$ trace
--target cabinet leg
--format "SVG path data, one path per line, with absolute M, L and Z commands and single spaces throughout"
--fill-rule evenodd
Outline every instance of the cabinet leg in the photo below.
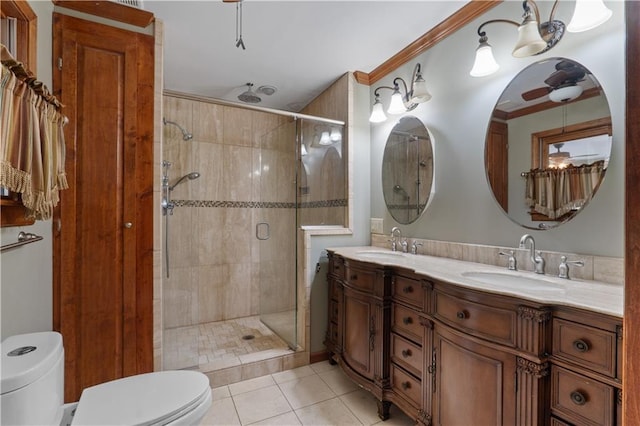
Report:
M 329 364 L 333 366 L 333 365 L 337 365 L 337 360 L 336 362 L 334 358 L 335 354 L 331 352 L 329 354 L 328 360 Z
M 389 411 L 391 404 L 391 402 L 387 401 L 382 401 L 376 400 L 378 408 L 378 415 L 381 420 L 387 420 L 389 417 Z

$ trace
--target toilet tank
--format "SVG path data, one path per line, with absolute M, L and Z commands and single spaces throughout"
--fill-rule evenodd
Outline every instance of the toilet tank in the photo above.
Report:
M 1 390 L 0 403 L 2 408 L 0 425 L 59 425 L 63 414 L 64 370 L 64 353 L 62 337 L 58 332 L 42 332 L 7 337 L 0 345 L 0 349 L 2 353 L 1 364 Z

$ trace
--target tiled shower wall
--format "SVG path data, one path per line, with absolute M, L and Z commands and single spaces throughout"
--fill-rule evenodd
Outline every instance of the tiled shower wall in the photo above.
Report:
M 268 240 L 270 245 L 262 250 L 254 234 L 257 221 L 270 221 L 272 234 L 281 233 L 284 227 L 295 227 L 295 210 L 290 202 L 295 199 L 294 174 L 295 153 L 293 149 L 294 128 L 289 117 L 164 95 L 164 115 L 166 119 L 178 123 L 193 134 L 193 140 L 184 141 L 179 129 L 172 125 L 164 126 L 163 159 L 172 162 L 169 172 L 171 182 L 192 171 L 200 172 L 200 178 L 187 181 L 175 188 L 171 195 L 177 206 L 169 219 L 169 279 L 163 269 L 164 328 L 171 328 L 254 315 L 260 312 L 260 284 L 264 293 L 274 292 L 275 272 L 284 268 L 296 268 L 290 260 L 295 254 L 295 239 L 279 243 L 277 239 Z M 275 298 L 285 307 L 293 304 L 295 292 Z M 260 260 L 266 278 L 259 282 Z M 286 276 L 295 276 L 293 269 Z

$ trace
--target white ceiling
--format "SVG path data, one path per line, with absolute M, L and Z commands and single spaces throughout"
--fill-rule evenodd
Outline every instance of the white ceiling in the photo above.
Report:
M 246 82 L 254 82 L 254 90 L 263 85 L 276 86 L 277 92 L 270 96 L 262 94 L 260 106 L 292 111 L 298 111 L 347 71 L 362 71 L 368 73 L 465 5 L 467 1 L 454 0 L 372 1 L 319 1 L 291 0 L 287 1 L 243 0 L 242 37 L 247 50 L 236 48 L 236 4 L 220 0 L 190 1 L 144 0 L 143 7 L 164 22 L 164 89 L 238 102 L 237 96 L 246 90 Z

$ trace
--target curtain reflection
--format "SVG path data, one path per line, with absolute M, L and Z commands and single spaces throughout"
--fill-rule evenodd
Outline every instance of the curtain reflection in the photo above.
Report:
M 533 211 L 544 215 L 552 219 L 557 219 L 570 212 L 578 210 L 589 201 L 603 177 L 606 170 L 604 161 L 599 161 L 591 164 L 576 166 L 570 165 L 565 168 L 534 169 L 524 174 L 526 180 L 525 199 L 526 203 Z

